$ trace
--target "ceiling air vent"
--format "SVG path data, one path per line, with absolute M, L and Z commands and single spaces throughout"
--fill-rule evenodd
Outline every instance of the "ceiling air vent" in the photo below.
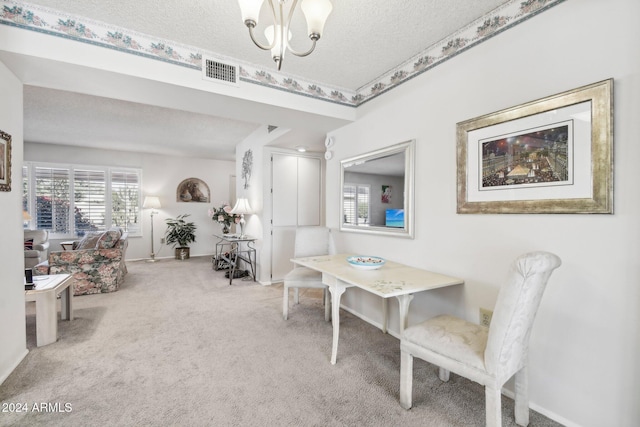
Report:
M 202 69 L 203 75 L 203 79 L 226 84 L 237 86 L 239 81 L 238 74 L 239 68 L 237 64 L 224 63 L 211 58 L 203 57 Z

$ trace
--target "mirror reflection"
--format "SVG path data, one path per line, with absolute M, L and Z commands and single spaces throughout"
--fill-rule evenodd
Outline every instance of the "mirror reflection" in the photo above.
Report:
M 342 161 L 341 230 L 413 237 L 412 224 L 413 215 L 411 209 L 413 205 L 411 200 L 413 176 L 412 166 L 413 162 L 413 140 L 404 143 Z

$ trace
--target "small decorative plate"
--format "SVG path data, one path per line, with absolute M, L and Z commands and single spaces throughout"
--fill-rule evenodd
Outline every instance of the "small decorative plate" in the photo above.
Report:
M 353 267 L 358 269 L 369 270 L 377 269 L 383 266 L 385 262 L 383 258 L 371 256 L 352 256 L 347 258 L 347 262 Z

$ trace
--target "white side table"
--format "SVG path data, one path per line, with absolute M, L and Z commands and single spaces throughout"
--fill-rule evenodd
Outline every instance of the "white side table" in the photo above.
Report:
M 256 249 L 252 246 L 257 239 L 249 236 L 242 236 L 234 234 L 214 234 L 219 240 L 216 244 L 216 256 L 215 254 L 216 263 L 221 259 L 229 265 L 229 284 L 231 285 L 235 274 L 235 270 L 239 268 L 239 262 L 242 261 L 249 265 L 251 269 L 251 277 L 256 281 Z M 244 248 L 240 245 L 246 244 Z
M 73 280 L 70 274 L 58 274 L 56 275 L 34 276 L 34 289 L 25 291 L 25 302 L 36 302 L 36 334 L 38 347 L 52 343 L 57 340 L 57 315 L 56 298 L 58 294 L 61 294 L 61 320 L 73 320 Z

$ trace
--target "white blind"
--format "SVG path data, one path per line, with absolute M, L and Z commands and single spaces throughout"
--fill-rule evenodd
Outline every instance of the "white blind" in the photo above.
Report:
M 352 224 L 356 225 L 369 223 L 370 197 L 370 187 L 367 185 L 363 185 L 345 184 L 343 191 L 343 199 L 344 203 L 343 208 L 344 215 L 343 222 L 348 224 Z
M 357 186 L 357 204 L 358 220 L 358 224 L 368 224 L 370 216 L 370 186 Z
M 105 201 L 106 189 L 105 172 L 101 170 L 74 169 L 74 212 L 76 232 L 85 232 L 90 231 L 105 230 L 106 199 Z
M 98 231 L 118 226 L 131 235 L 141 235 L 140 217 L 141 211 L 141 170 L 103 167 L 85 167 L 26 162 L 23 168 L 23 207 L 32 217 L 28 227 L 48 230 L 54 238 L 74 237 L 90 231 Z
M 70 173 L 69 169 L 57 168 L 35 167 L 35 188 L 36 210 L 35 214 L 37 228 L 47 230 L 53 233 L 67 234 L 70 230 Z
M 140 174 L 136 171 L 123 171 L 113 170 L 111 173 L 111 220 L 113 225 L 120 227 L 129 232 L 135 234 L 141 232 L 140 217 Z
M 356 185 L 344 185 L 343 193 L 343 210 L 344 214 L 343 223 L 350 224 L 355 224 L 356 202 Z
M 30 208 L 29 204 L 28 175 L 28 169 L 25 165 L 22 168 L 22 205 L 23 211 L 29 212 Z

